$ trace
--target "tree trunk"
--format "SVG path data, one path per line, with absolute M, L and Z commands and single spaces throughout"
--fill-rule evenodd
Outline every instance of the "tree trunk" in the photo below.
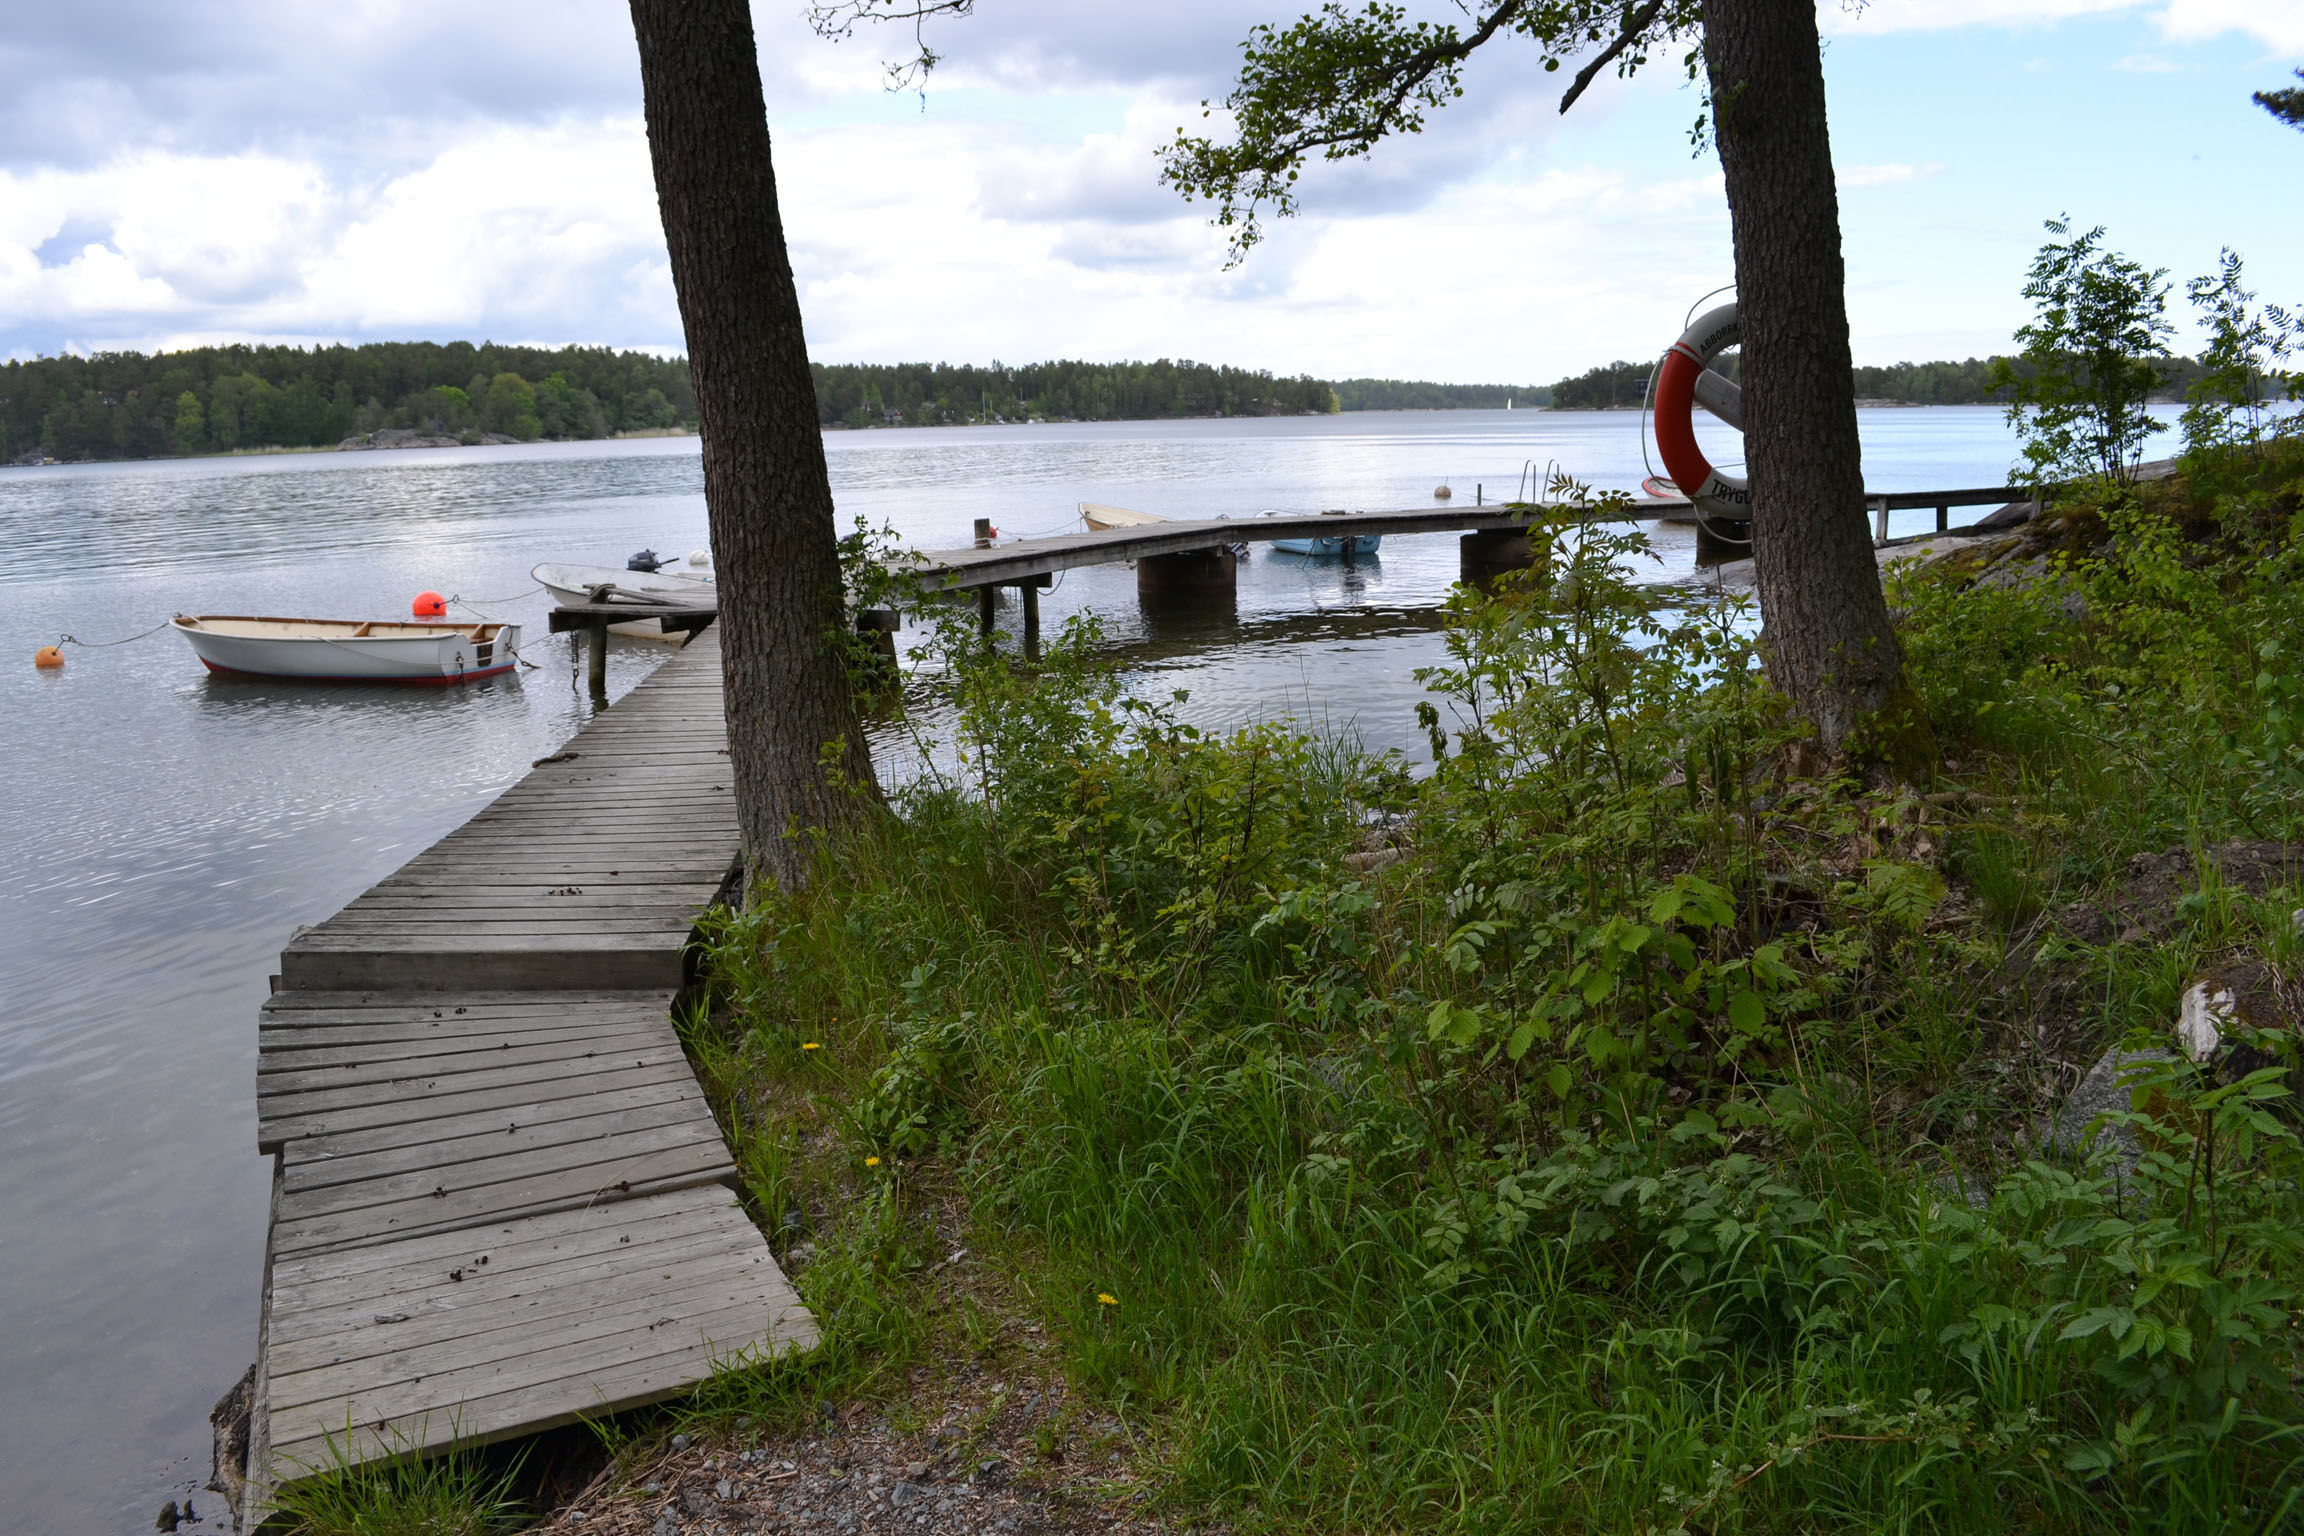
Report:
M 655 178 L 698 407 L 711 544 L 717 568 L 726 702 L 737 811 L 751 867 L 789 889 L 805 881 L 810 851 L 793 833 L 839 824 L 862 804 L 841 779 L 871 795 L 875 782 L 838 637 L 844 617 L 834 512 L 797 296 L 781 225 L 754 40 L 747 0 L 631 0 Z
M 1741 333 L 1745 452 L 1751 490 L 1754 571 L 1764 623 L 1763 656 L 1770 679 L 1814 725 L 1826 752 L 1848 749 L 1920 772 L 1934 754 L 1922 715 L 1904 677 L 1900 646 L 1889 622 L 1866 515 L 1844 290 L 1845 277 L 1814 0 L 1703 0 L 1703 31 L 1714 126 L 1733 229 Z

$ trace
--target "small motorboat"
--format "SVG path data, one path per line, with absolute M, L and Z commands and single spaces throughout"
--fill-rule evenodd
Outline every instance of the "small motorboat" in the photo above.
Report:
M 650 570 L 561 563 L 543 563 L 532 568 L 532 578 L 562 604 L 606 603 L 650 607 L 709 605 L 717 601 L 716 581 L 711 571 Z
M 655 559 L 650 551 L 642 551 L 626 569 L 566 563 L 546 563 L 535 566 L 530 575 L 560 604 L 604 603 L 642 608 L 713 606 L 718 602 L 715 576 L 703 563 L 709 558 L 700 550 L 689 556 L 690 570 L 672 569 L 666 562 L 642 563 Z M 664 632 L 659 621 L 652 618 L 609 624 L 611 633 L 681 646 L 691 637 L 687 631 Z
M 1380 550 L 1382 535 L 1350 535 L 1331 537 L 1278 539 L 1271 542 L 1276 552 L 1315 557 L 1357 557 L 1375 555 Z
M 1356 558 L 1378 554 L 1382 540 L 1382 535 L 1347 535 L 1334 536 L 1292 537 L 1271 540 L 1272 548 L 1277 552 L 1303 556 Z M 1347 515 L 1340 509 L 1323 512 L 1323 516 L 1342 516 Z M 1280 514 L 1267 510 L 1261 516 L 1270 517 Z
M 1105 531 L 1127 527 L 1138 527 L 1171 521 L 1158 515 L 1107 505 L 1084 501 L 1079 504 L 1079 512 L 1087 527 L 1093 531 Z
M 224 615 L 178 616 L 171 620 L 211 673 L 313 681 L 453 684 L 509 671 L 517 664 L 520 626 L 493 622 L 458 624 L 442 621 L 364 621 Z
M 1655 520 L 1668 523 L 1695 523 L 1701 520 L 1693 507 L 1675 482 L 1662 476 L 1650 475 L 1641 480 L 1641 489 L 1645 498 L 1654 501 L 1669 501 L 1677 504 L 1657 511 L 1654 515 Z M 1638 518 L 1644 515 L 1636 502 L 1633 516 Z

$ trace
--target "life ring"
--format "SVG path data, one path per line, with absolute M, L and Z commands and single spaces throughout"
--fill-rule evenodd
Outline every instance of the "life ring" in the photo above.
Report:
M 1665 355 L 1657 376 L 1654 403 L 1655 430 L 1658 449 L 1671 479 L 1703 513 L 1743 521 L 1750 519 L 1750 493 L 1746 479 L 1715 470 L 1696 441 L 1691 423 L 1698 378 L 1715 358 L 1740 340 L 1738 305 L 1732 301 L 1700 316 Z

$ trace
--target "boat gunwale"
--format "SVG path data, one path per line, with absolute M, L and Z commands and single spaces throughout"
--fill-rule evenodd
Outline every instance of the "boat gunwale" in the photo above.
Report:
M 180 631 L 214 634 L 224 638 L 286 641 L 303 640 L 337 642 L 353 640 L 378 641 L 443 640 L 454 636 L 478 641 L 496 638 L 504 629 L 520 627 L 506 621 L 481 621 L 469 624 L 444 624 L 413 620 L 357 620 L 238 614 L 177 614 L 169 622 Z M 356 632 L 341 635 L 239 634 L 205 627 L 212 623 L 331 626 Z M 387 626 L 394 632 L 379 634 L 373 632 L 377 626 Z M 417 634 L 401 633 L 408 630 L 424 631 Z

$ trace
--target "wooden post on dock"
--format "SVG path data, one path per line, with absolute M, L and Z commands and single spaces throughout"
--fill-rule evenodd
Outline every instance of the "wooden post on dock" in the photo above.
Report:
M 1047 578 L 1026 579 L 1019 586 L 1023 615 L 1023 653 L 1027 662 L 1038 662 L 1040 655 L 1040 617 L 1038 597 L 1039 587 Z
M 1883 545 L 1887 542 L 1889 523 L 1889 510 L 1887 497 L 1873 498 L 1872 506 L 1875 524 L 1875 546 Z
M 588 675 L 589 691 L 595 703 L 604 707 L 607 697 L 608 619 L 596 615 L 587 626 L 588 644 Z
M 977 588 L 977 595 L 980 630 L 983 640 L 989 645 L 995 633 L 996 625 L 996 588 L 990 584 Z

